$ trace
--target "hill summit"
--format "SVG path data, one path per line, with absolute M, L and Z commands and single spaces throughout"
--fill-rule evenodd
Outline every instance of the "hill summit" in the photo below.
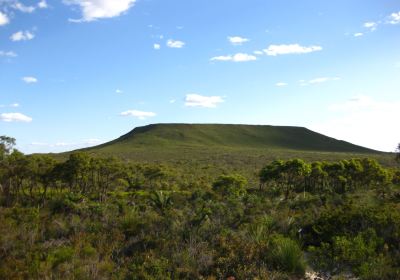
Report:
M 184 147 L 189 148 L 199 148 L 204 147 L 208 149 L 213 148 L 256 149 L 328 152 L 365 153 L 377 153 L 377 151 L 332 138 L 315 132 L 303 127 L 259 125 L 212 124 L 153 124 L 136 128 L 117 139 L 107 143 L 87 149 L 94 152 L 129 152 L 130 150 L 163 148 L 164 149 Z

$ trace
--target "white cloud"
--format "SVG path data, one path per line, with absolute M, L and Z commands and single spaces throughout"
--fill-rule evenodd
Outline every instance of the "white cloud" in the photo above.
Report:
M 161 49 L 161 45 L 159 44 L 154 44 L 153 47 L 156 51 L 157 50 Z
M 352 36 L 356 37 L 360 37 L 364 35 L 363 33 L 359 32 L 360 33 L 356 33 Z
M 284 87 L 288 85 L 287 83 L 283 82 L 280 82 L 276 83 L 276 86 L 279 87 Z
M 46 0 L 42 0 L 38 3 L 38 7 L 42 9 L 44 9 L 48 8 L 48 4 L 47 4 Z
M 0 114 L 0 120 L 6 122 L 31 122 L 32 120 L 32 118 L 20 113 L 4 113 Z
M 232 37 L 228 37 L 229 42 L 233 45 L 243 45 L 241 44 L 245 43 L 249 41 L 249 39 L 238 36 L 234 36 Z
M 18 2 L 16 2 L 12 5 L 12 9 L 13 8 L 21 12 L 26 13 L 31 13 L 35 11 L 35 7 L 31 6 L 26 6 L 23 4 L 17 1 Z
M 0 26 L 2 26 L 8 24 L 10 21 L 7 15 L 3 13 L 0 10 Z
M 171 104 L 175 103 L 177 101 L 174 99 L 172 99 L 168 102 Z
M 78 19 L 70 19 L 71 22 L 89 22 L 94 21 L 99 19 L 116 17 L 122 14 L 127 11 L 135 4 L 136 0 L 64 0 L 64 3 L 68 5 L 78 5 L 81 9 L 82 14 L 82 18 Z
M 282 55 L 289 54 L 304 54 L 322 50 L 322 46 L 302 46 L 298 44 L 289 44 L 287 45 L 283 44 L 281 45 L 271 45 L 266 49 L 264 51 L 267 55 L 272 56 Z
M 197 94 L 187 94 L 185 98 L 185 106 L 190 107 L 198 107 L 213 108 L 217 107 L 218 104 L 224 102 L 224 99 L 220 96 L 204 96 Z
M 371 31 L 375 31 L 377 29 L 378 23 L 376 22 L 365 22 L 363 26 Z
M 29 145 L 36 146 L 49 146 L 49 144 L 42 142 L 33 142 Z
M 341 79 L 338 77 L 318 77 L 320 78 L 315 78 L 308 81 L 302 80 L 299 81 L 301 86 L 314 85 L 323 83 L 331 81 L 337 81 Z
M 33 83 L 37 83 L 38 81 L 38 79 L 34 77 L 30 76 L 25 76 L 27 77 L 23 77 L 22 80 L 26 83 L 30 84 Z
M 15 108 L 21 106 L 17 103 L 12 103 L 14 104 L 6 105 L 0 104 L 0 108 L 10 107 Z
M 115 93 L 119 94 L 123 93 L 123 91 L 119 89 L 117 89 L 116 88 Z
M 17 57 L 17 54 L 15 52 L 11 51 L 0 51 L 0 56 L 7 57 Z
M 80 140 L 75 142 L 72 142 L 62 141 L 54 143 L 38 142 L 33 142 L 29 144 L 32 146 L 36 146 L 54 148 L 64 148 L 69 147 L 70 149 L 75 148 L 80 148 L 92 146 L 101 144 L 103 141 L 99 139 L 95 138 L 91 138 L 91 139 Z
M 232 60 L 232 56 L 228 55 L 229 56 L 217 56 L 210 59 L 212 61 L 230 61 Z
M 210 59 L 212 61 L 227 61 L 240 62 L 244 62 L 253 61 L 257 60 L 257 57 L 253 55 L 251 55 L 244 53 L 238 53 L 234 55 L 221 56 L 217 56 Z
M 156 113 L 150 112 L 141 111 L 135 110 L 130 110 L 119 113 L 122 116 L 128 116 L 135 117 L 141 120 L 143 120 L 147 118 L 156 116 Z
M 167 46 L 171 48 L 183 48 L 185 44 L 183 41 L 175 40 L 173 40 L 171 39 L 167 41 Z
M 329 106 L 328 110 L 332 113 L 332 117 L 326 121 L 311 126 L 312 129 L 322 133 L 336 138 L 345 140 L 360 145 L 384 151 L 393 151 L 398 143 L 400 136 L 400 130 L 394 129 L 393 122 L 400 119 L 400 101 L 380 101 L 368 96 L 360 95 L 346 101 Z
M 392 24 L 399 24 L 400 22 L 400 11 L 396 13 L 392 13 L 389 17 L 389 23 Z
M 83 141 L 83 144 L 88 145 L 97 145 L 101 143 L 102 141 L 100 139 L 92 138 L 91 139 L 87 139 Z
M 74 143 L 62 142 L 58 142 L 54 144 L 54 146 L 59 147 L 63 147 L 77 145 Z
M 18 31 L 10 36 L 10 40 L 15 42 L 18 41 L 23 41 L 32 40 L 35 36 L 34 34 L 29 31 Z
M 255 55 L 262 55 L 265 53 L 262 51 L 257 50 L 253 52 Z

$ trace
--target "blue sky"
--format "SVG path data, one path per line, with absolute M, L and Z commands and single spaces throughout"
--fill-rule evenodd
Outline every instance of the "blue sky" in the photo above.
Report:
M 0 134 L 15 137 L 20 150 L 26 153 L 63 151 L 96 144 L 114 139 L 136 127 L 152 123 L 236 123 L 304 126 L 333 137 L 380 150 L 393 151 L 400 140 L 398 125 L 400 116 L 400 1 L 375 0 L 302 1 L 232 0 L 204 1 L 188 0 L 63 0 L 0 0 Z

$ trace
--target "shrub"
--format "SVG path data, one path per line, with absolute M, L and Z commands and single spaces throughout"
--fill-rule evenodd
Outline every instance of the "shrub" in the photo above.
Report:
M 234 174 L 235 175 L 221 175 L 213 184 L 213 190 L 223 195 L 228 196 L 233 196 L 237 197 L 246 194 L 246 190 L 245 186 L 247 185 L 247 180 L 243 176 Z
M 271 244 L 272 252 L 271 257 L 270 255 L 272 265 L 278 270 L 284 271 L 298 276 L 303 276 L 305 272 L 306 264 L 304 258 L 303 253 L 300 247 L 297 242 L 289 238 L 284 237 L 279 235 L 273 237 Z
M 60 247 L 55 250 L 50 254 L 49 254 L 47 258 L 48 262 L 50 262 L 53 268 L 55 268 L 59 265 L 63 263 L 71 261 L 73 257 L 74 253 L 74 252 L 73 248 L 67 247 Z

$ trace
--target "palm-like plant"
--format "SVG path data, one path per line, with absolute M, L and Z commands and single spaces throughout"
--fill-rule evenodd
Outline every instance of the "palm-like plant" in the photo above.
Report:
M 167 194 L 166 194 L 162 191 L 155 191 L 151 193 L 150 199 L 154 207 L 158 209 L 162 214 L 164 214 L 165 210 L 171 206 L 172 206 L 173 203 L 171 197 Z

